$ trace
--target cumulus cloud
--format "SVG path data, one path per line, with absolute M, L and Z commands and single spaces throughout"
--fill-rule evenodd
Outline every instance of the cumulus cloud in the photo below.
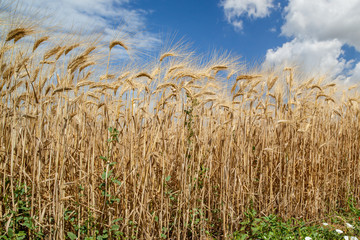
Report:
M 330 1 L 326 0 L 319 0 L 315 1 L 311 0 L 290 0 L 288 5 L 285 9 L 285 23 L 282 27 L 282 34 L 288 36 L 296 37 L 305 39 L 314 38 L 321 41 L 335 39 L 339 39 L 342 43 L 346 43 L 360 51 L 360 1 L 356 0 L 334 0 Z
M 355 82 L 359 83 L 360 81 L 360 62 L 358 62 L 355 67 L 351 70 L 348 78 L 346 78 L 346 81 L 349 82 Z
M 346 44 L 353 47 L 360 52 L 360 15 L 360 2 L 357 0 L 334 0 L 330 1 L 326 0 L 289 0 L 288 6 L 284 7 L 284 18 L 285 22 L 281 29 L 281 35 L 291 37 L 290 41 L 285 43 L 281 46 L 267 51 L 266 56 L 265 65 L 283 64 L 285 63 L 301 65 L 305 72 L 314 72 L 328 75 L 333 78 L 344 79 L 348 81 L 352 81 L 360 76 L 360 62 L 353 68 L 354 60 L 346 61 L 343 57 L 342 46 Z
M 219 3 L 223 8 L 228 22 L 232 24 L 237 30 L 242 30 L 243 26 L 243 21 L 240 19 L 245 16 L 256 19 L 257 18 L 262 18 L 266 17 L 270 14 L 270 10 L 274 7 L 273 0 L 223 0 Z
M 272 66 L 276 66 L 284 64 L 290 65 L 298 65 L 302 71 L 320 74 L 328 74 L 332 76 L 335 76 L 341 73 L 346 66 L 346 62 L 342 56 L 343 52 L 341 48 L 343 43 L 336 39 L 324 41 L 310 40 L 300 40 L 296 38 L 291 41 L 284 43 L 282 46 L 275 49 L 269 49 L 266 54 L 266 64 Z

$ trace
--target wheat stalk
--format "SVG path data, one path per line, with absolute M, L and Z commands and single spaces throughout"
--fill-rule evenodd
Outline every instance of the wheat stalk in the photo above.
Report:
M 22 38 L 28 35 L 30 35 L 34 33 L 34 30 L 30 28 L 25 28 L 21 27 L 19 28 L 14 29 L 10 31 L 9 31 L 6 37 L 6 40 L 4 41 L 8 42 L 12 40 L 14 40 L 14 44 L 15 43 Z

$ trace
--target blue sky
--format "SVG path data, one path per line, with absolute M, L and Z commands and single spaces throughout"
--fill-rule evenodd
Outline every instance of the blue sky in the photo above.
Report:
M 268 49 L 282 44 L 286 38 L 279 36 L 279 27 L 283 21 L 281 15 L 281 11 L 277 10 L 268 18 L 254 20 L 244 16 L 244 28 L 240 30 L 235 29 L 232 25 L 228 23 L 223 10 L 218 0 L 187 0 L 177 1 L 161 0 L 157 1 L 149 0 L 139 0 L 131 4 L 136 8 L 141 8 L 151 10 L 147 17 L 148 22 L 147 29 L 152 32 L 157 32 L 161 35 L 168 34 L 175 34 L 179 37 L 183 37 L 193 43 L 193 48 L 202 53 L 210 52 L 215 49 L 220 50 L 226 50 L 242 57 L 242 59 L 250 62 L 263 60 Z
M 85 26 L 93 28 L 104 33 L 104 41 L 108 41 L 117 35 L 123 37 L 140 51 L 144 49 L 158 51 L 161 46 L 165 45 L 170 36 L 178 40 L 183 38 L 192 44 L 192 49 L 199 54 L 209 53 L 214 50 L 227 51 L 236 55 L 249 64 L 260 63 L 265 67 L 296 65 L 304 72 L 326 74 L 334 79 L 349 82 L 360 82 L 360 0 L 215 0 L 42 0 L 30 0 L 23 3 L 43 10 L 61 20 L 63 29 L 72 26 L 80 28 Z M 124 33 L 119 35 L 116 26 Z

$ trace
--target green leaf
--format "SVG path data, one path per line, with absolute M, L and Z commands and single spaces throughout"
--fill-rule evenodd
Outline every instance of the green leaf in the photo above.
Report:
M 114 231 L 115 236 L 123 236 L 124 235 L 123 232 L 119 231 Z
M 101 159 L 105 161 L 109 161 L 108 160 L 106 157 L 102 156 L 100 156 L 100 160 Z
M 120 181 L 116 179 L 112 179 L 112 183 L 113 182 L 119 185 L 120 186 L 121 186 L 121 182 Z
M 108 234 L 105 234 L 97 236 L 97 240 L 107 239 L 108 238 Z
M 108 178 L 110 175 L 111 177 L 112 171 L 108 171 L 107 175 L 105 170 L 102 174 L 101 178 L 104 180 Z
M 22 225 L 30 229 L 32 229 L 32 220 L 30 218 L 26 217 L 23 219 L 25 220 L 23 224 Z
M 111 200 L 112 202 L 116 202 L 119 203 L 120 201 L 120 199 L 116 198 L 112 198 Z
M 26 238 L 26 233 L 24 231 L 20 231 L 17 235 L 16 233 L 16 240 L 21 240 Z
M 11 228 L 9 228 L 8 231 L 8 235 L 10 238 L 11 239 L 14 235 L 13 229 Z
M 67 232 L 67 236 L 72 240 L 78 239 L 77 238 L 77 237 L 74 233 L 70 232 Z
M 115 223 L 124 219 L 120 218 L 116 218 L 118 219 L 115 219 L 111 222 L 114 223 Z
M 248 238 L 248 235 L 246 234 L 244 234 L 240 236 L 240 240 L 244 240 Z
M 166 183 L 167 182 L 171 179 L 171 176 L 167 176 L 165 179 Z
M 261 228 L 257 226 L 255 227 L 251 227 L 253 234 L 258 234 L 256 233 L 260 232 Z
M 120 226 L 118 225 L 112 225 L 111 227 L 111 231 L 114 231 L 119 230 Z

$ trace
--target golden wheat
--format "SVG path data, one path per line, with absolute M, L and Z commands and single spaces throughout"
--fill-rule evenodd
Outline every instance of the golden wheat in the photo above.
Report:
M 303 80 L 293 67 L 271 72 L 249 71 L 227 55 L 221 55 L 205 60 L 176 48 L 164 52 L 141 67 L 130 59 L 113 63 L 110 59 L 110 51 L 117 45 L 129 50 L 123 41 L 113 41 L 106 45 L 94 42 L 79 41 L 66 45 L 56 42 L 56 35 L 48 29 L 41 38 L 27 41 L 18 41 L 24 37 L 33 34 L 33 30 L 10 26 L 13 30 L 1 32 L 1 36 L 7 43 L 1 46 L 0 121 L 0 176 L 1 180 L 0 197 L 0 233 L 7 234 L 15 217 L 21 222 L 22 216 L 30 217 L 37 231 L 46 239 L 65 239 L 70 231 L 80 239 L 96 236 L 97 231 L 108 230 L 108 239 L 116 239 L 114 228 L 120 231 L 125 238 L 148 239 L 207 239 L 207 232 L 217 239 L 225 239 L 242 227 L 241 221 L 250 206 L 263 215 L 275 214 L 286 219 L 293 217 L 316 220 L 339 208 L 347 208 L 348 196 L 352 196 L 359 202 L 360 191 L 359 136 L 359 97 L 357 86 L 350 88 L 326 81 L 319 76 Z M 101 62 L 103 46 L 109 52 L 107 66 Z M 25 233 L 27 238 L 37 238 L 30 230 Z

